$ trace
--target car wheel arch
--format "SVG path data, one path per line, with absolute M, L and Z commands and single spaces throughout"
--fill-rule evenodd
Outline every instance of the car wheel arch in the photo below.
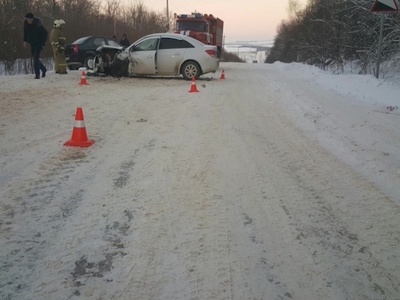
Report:
M 195 79 L 197 79 L 203 74 L 201 66 L 196 60 L 187 60 L 183 62 L 182 63 L 180 67 L 180 73 L 186 80 L 190 80 L 193 78 L 187 74 L 185 74 L 185 68 L 190 65 L 196 66 L 198 70 L 198 71 L 195 76 Z

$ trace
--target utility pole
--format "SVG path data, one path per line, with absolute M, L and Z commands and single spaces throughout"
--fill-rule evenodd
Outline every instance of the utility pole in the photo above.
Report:
M 384 14 L 381 14 L 380 25 L 380 34 L 379 38 L 378 53 L 376 65 L 376 78 L 379 79 L 379 73 L 381 57 L 382 44 L 383 34 L 384 18 L 385 18 Z
M 170 1 L 166 0 L 166 7 L 167 23 L 167 32 L 171 31 L 170 30 L 169 17 L 169 2 Z

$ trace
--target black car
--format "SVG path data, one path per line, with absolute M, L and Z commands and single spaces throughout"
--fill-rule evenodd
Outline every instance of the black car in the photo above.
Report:
M 96 50 L 99 46 L 103 45 L 120 46 L 114 39 L 108 37 L 96 36 L 89 36 L 80 38 L 71 44 L 66 45 L 66 60 L 68 67 L 72 70 L 76 70 L 80 67 L 84 67 L 88 69 L 93 69 L 93 62 L 96 55 Z

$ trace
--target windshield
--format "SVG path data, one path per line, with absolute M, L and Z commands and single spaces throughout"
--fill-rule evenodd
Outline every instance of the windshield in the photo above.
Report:
M 179 22 L 178 20 L 177 25 L 177 29 L 178 31 L 189 30 L 202 32 L 206 32 L 206 23 L 202 22 Z
M 122 46 L 113 40 L 109 39 L 108 42 L 109 45 L 119 47 Z

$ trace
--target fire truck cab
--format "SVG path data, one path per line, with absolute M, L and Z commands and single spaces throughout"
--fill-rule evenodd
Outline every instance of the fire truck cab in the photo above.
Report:
M 220 57 L 222 48 L 223 40 L 223 22 L 220 18 L 215 18 L 211 13 L 210 15 L 198 13 L 193 13 L 191 14 L 187 14 L 175 15 L 175 33 L 187 35 L 200 41 L 204 43 L 204 44 L 215 45 L 217 46 L 218 53 L 218 57 Z

